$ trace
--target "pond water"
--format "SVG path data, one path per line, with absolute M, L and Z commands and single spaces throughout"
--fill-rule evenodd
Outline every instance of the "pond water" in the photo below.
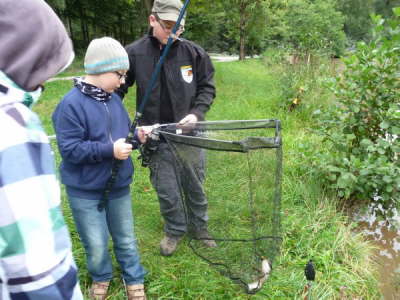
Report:
M 368 239 L 374 242 L 378 248 L 376 255 L 376 259 L 379 265 L 380 281 L 380 285 L 381 291 L 385 300 L 394 300 L 400 299 L 400 216 L 397 210 L 393 210 L 393 217 L 387 220 L 383 220 L 377 217 L 377 211 L 382 209 L 381 205 L 377 207 L 369 209 L 367 213 L 363 214 L 359 214 L 355 216 L 355 220 L 359 222 L 360 227 L 359 228 L 365 235 Z

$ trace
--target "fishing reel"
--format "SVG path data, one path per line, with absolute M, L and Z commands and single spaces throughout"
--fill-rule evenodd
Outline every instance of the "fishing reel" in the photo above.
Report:
M 149 166 L 152 155 L 158 148 L 161 139 L 160 134 L 161 131 L 168 133 L 176 134 L 180 135 L 184 133 L 183 128 L 178 128 L 176 124 L 165 124 L 163 125 L 157 124 L 150 126 L 146 126 L 151 128 L 150 132 L 147 136 L 146 143 L 142 144 L 139 148 L 140 154 L 139 158 L 142 160 L 142 166 L 145 167 Z M 192 130 L 193 126 L 190 126 L 189 129 Z
M 139 159 L 141 159 L 141 163 L 143 167 L 148 167 L 150 163 L 152 155 L 158 148 L 158 147 L 160 140 L 159 131 L 160 125 L 156 124 L 150 127 L 153 127 L 147 137 L 146 143 L 140 145 L 139 150 L 140 154 Z

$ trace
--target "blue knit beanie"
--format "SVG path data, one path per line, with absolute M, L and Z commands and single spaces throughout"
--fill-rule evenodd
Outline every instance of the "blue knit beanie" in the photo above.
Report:
M 103 37 L 91 41 L 86 52 L 84 63 L 85 71 L 88 74 L 99 74 L 109 72 L 129 69 L 129 60 L 128 55 L 126 51 L 122 45 L 116 40 L 112 38 L 108 37 Z

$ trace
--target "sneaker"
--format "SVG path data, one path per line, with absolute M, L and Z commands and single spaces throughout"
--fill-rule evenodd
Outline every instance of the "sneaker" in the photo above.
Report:
M 217 247 L 217 245 L 215 241 L 210 235 L 207 229 L 203 229 L 195 232 L 195 238 L 200 240 L 204 246 L 209 248 L 213 248 Z
M 166 234 L 160 243 L 160 251 L 161 255 L 165 256 L 169 256 L 173 254 L 176 250 L 177 246 L 179 242 L 182 238 L 182 236 L 177 236 Z
M 106 299 L 109 285 L 110 282 L 93 282 L 89 292 L 89 296 L 91 300 L 102 300 Z
M 144 291 L 144 285 L 142 284 L 135 284 L 131 285 L 126 285 L 126 289 L 127 299 L 130 300 L 145 300 L 147 299 Z

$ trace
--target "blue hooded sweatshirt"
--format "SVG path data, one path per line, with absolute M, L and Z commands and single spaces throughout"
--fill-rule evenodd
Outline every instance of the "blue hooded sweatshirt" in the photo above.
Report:
M 113 93 L 108 101 L 98 101 L 82 93 L 78 88 L 74 87 L 63 99 L 58 105 L 52 116 L 53 123 L 62 160 L 60 167 L 61 179 L 62 183 L 66 185 L 68 195 L 81 198 L 99 200 L 102 196 L 107 182 L 111 176 L 113 156 L 113 143 L 118 139 L 127 137 L 130 126 L 130 120 L 119 96 Z M 112 190 L 109 195 L 109 199 L 119 198 L 129 193 L 129 186 L 132 181 L 133 171 L 133 165 L 130 156 L 127 160 L 123 160 L 121 165 Z

